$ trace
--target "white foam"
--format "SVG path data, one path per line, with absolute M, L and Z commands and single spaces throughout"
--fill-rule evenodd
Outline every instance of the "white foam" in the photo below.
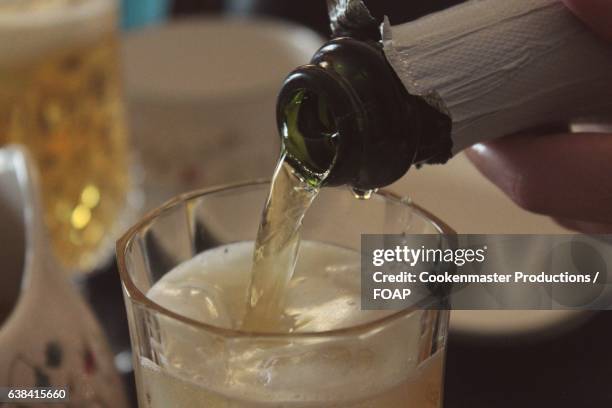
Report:
M 208 250 L 180 265 L 167 274 L 150 289 L 147 296 L 165 308 L 195 320 L 225 328 L 237 328 L 245 312 L 247 288 L 249 284 L 252 262 L 253 242 L 240 242 Z M 360 310 L 360 261 L 359 252 L 305 240 L 301 245 L 300 254 L 294 275 L 288 288 L 285 313 L 295 319 L 294 331 L 301 332 L 310 331 L 317 332 L 349 327 L 370 322 L 393 312 L 386 311 Z
M 250 401 L 245 406 L 321 406 L 331 403 L 365 401 L 388 392 L 404 381 L 412 381 L 418 371 L 419 330 L 421 323 L 421 312 L 415 312 L 397 320 L 354 336 L 306 340 L 278 339 L 271 341 L 254 337 L 230 339 L 225 340 L 204 330 L 194 330 L 185 324 L 159 315 L 157 321 L 158 332 L 152 345 L 160 362 L 162 375 L 148 380 L 150 389 L 155 387 L 158 401 L 166 401 L 172 393 L 172 377 L 184 380 L 181 393 L 187 393 L 187 384 L 194 384 L 192 401 L 214 395 L 226 401 Z M 296 319 L 293 331 L 321 331 L 350 327 L 372 321 L 392 312 L 360 310 L 359 294 L 360 252 L 305 240 L 301 245 L 300 256 L 286 298 L 286 312 Z M 236 327 L 244 312 L 253 248 L 253 242 L 241 242 L 205 251 L 169 272 L 149 290 L 147 296 L 164 307 L 191 318 L 222 327 Z M 143 375 L 155 375 L 149 371 Z
M 29 11 L 25 8 L 0 8 L 0 65 L 14 64 L 43 55 L 56 49 L 62 49 L 79 46 L 95 40 L 105 34 L 112 32 L 116 25 L 116 0 L 85 0 L 47 8 L 34 8 Z

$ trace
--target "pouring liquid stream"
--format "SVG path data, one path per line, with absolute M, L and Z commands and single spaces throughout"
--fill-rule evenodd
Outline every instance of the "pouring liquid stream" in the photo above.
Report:
M 270 191 L 262 215 L 255 243 L 250 287 L 247 294 L 248 306 L 242 325 L 243 330 L 274 331 L 286 326 L 293 327 L 289 316 L 283 316 L 284 295 L 295 269 L 300 243 L 300 230 L 304 216 L 318 194 L 324 177 L 318 182 L 306 181 L 295 170 L 282 153 L 273 176 Z

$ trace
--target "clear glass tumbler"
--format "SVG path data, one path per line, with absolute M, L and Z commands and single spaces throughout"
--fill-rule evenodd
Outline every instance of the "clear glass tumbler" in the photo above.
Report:
M 269 186 L 268 182 L 254 182 L 181 195 L 148 215 L 122 237 L 117 244 L 118 260 L 129 321 L 140 407 L 386 407 L 435 408 L 441 406 L 448 312 L 435 310 L 361 311 L 359 274 L 341 289 L 330 290 L 332 283 L 346 278 L 345 271 L 330 261 L 334 251 L 355 253 L 353 269 L 359 270 L 361 233 L 447 234 L 453 232 L 426 211 L 389 193 L 377 193 L 367 200 L 356 200 L 347 189 L 325 188 L 306 215 L 302 232 L 303 249 L 312 242 L 322 244 L 319 257 L 300 272 L 300 257 L 292 283 L 296 286 L 321 269 L 330 282 L 307 294 L 304 290 L 291 293 L 287 301 L 297 303 L 319 323 L 293 332 L 266 333 L 248 332 L 217 319 L 198 319 L 198 312 L 178 313 L 151 300 L 147 295 L 150 289 L 171 270 L 202 252 L 233 243 L 247 243 L 254 240 Z M 232 272 L 222 271 L 218 281 L 230 279 Z M 214 303 L 228 293 L 218 289 L 215 296 Z M 208 303 L 208 315 L 222 313 Z M 324 303 L 314 299 L 326 297 Z

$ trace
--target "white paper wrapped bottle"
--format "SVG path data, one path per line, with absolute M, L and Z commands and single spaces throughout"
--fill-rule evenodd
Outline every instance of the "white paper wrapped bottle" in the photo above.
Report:
M 414 21 L 391 26 L 387 17 L 380 21 L 372 16 L 362 0 L 330 0 L 330 20 L 335 38 L 320 49 L 308 65 L 300 67 L 288 76 L 279 96 L 277 114 L 279 130 L 290 160 L 307 175 L 328 173 L 327 184 L 348 184 L 361 189 L 377 188 L 397 180 L 415 163 L 443 163 L 454 154 L 473 144 L 538 126 L 554 124 L 567 124 L 577 120 L 612 121 L 612 45 L 600 38 L 578 19 L 558 0 L 473 0 Z
M 612 120 L 612 45 L 595 35 L 558 0 L 475 0 L 413 22 L 393 27 L 387 24 L 383 25 L 383 34 L 385 54 L 410 94 L 424 96 L 436 94 L 452 118 L 453 151 L 457 152 L 479 141 L 514 133 L 526 128 L 553 123 L 566 123 L 573 120 Z

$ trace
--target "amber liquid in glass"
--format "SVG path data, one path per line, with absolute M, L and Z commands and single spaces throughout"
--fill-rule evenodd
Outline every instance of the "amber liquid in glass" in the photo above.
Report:
M 94 266 L 104 243 L 113 231 L 125 203 L 127 186 L 127 144 L 119 77 L 118 42 L 114 34 L 108 34 L 88 44 L 81 44 L 65 49 L 55 49 L 33 59 L 11 63 L 6 61 L 0 64 L 0 145 L 15 143 L 26 145 L 39 169 L 46 222 L 49 229 L 56 254 L 66 266 L 84 269 Z

